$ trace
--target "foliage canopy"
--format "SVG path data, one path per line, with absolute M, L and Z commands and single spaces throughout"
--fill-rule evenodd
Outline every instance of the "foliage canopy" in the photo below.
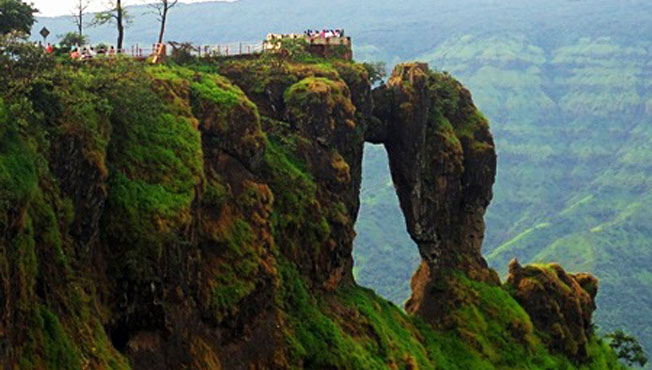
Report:
M 15 31 L 30 34 L 32 26 L 35 22 L 34 15 L 37 11 L 34 7 L 20 0 L 0 0 L 0 34 L 6 34 L 12 31 Z
M 610 341 L 609 343 L 610 347 L 616 351 L 618 358 L 625 362 L 630 367 L 636 364 L 642 367 L 648 362 L 647 358 L 641 346 L 636 338 L 627 334 L 622 330 L 616 330 L 615 332 L 605 335 Z

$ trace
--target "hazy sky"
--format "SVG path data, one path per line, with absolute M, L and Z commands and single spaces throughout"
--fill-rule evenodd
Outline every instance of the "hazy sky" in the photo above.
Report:
M 39 16 L 50 16 L 69 15 L 76 4 L 79 4 L 79 0 L 28 0 L 25 2 L 30 2 L 34 3 L 35 7 L 40 10 Z M 89 12 L 95 11 L 103 9 L 109 1 L 107 0 L 90 0 Z M 153 0 L 123 0 L 123 4 L 130 5 L 142 5 Z M 194 2 L 209 1 L 207 0 L 183 0 L 180 2 L 189 3 Z

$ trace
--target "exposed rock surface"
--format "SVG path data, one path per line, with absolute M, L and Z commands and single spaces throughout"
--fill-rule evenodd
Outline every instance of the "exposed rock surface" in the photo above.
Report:
M 473 106 L 469 92 L 449 75 L 431 72 L 425 64 L 398 65 L 387 85 L 372 92 L 365 67 L 335 60 L 316 63 L 264 59 L 225 62 L 195 67 L 145 67 L 127 62 L 58 68 L 30 91 L 35 111 L 17 117 L 0 101 L 0 294 L 0 363 L 7 368 L 44 369 L 114 368 L 159 369 L 376 369 L 537 367 L 540 356 L 548 366 L 566 367 L 568 359 L 550 356 L 535 335 L 530 318 L 501 285 L 480 254 L 484 225 L 482 217 L 490 200 L 497 159 L 487 122 Z M 413 280 L 413 295 L 406 308 L 432 325 L 425 325 L 354 283 L 352 249 L 359 201 L 364 141 L 384 144 L 389 154 L 391 171 L 411 237 L 417 242 L 423 261 Z M 582 320 L 583 338 L 571 321 L 560 321 L 563 335 L 579 345 L 573 355 L 583 357 L 592 302 L 579 295 L 580 313 L 570 302 L 557 310 L 532 311 L 535 319 L 559 321 L 569 312 Z M 515 282 L 517 294 L 542 294 L 542 302 L 558 302 L 558 285 L 539 291 L 521 290 Z M 596 294 L 594 279 L 577 275 L 572 283 Z M 58 110 L 45 116 L 43 106 Z
M 580 361 L 584 361 L 588 357 L 587 345 L 592 331 L 591 318 L 596 308 L 595 299 L 597 293 L 598 279 L 588 274 L 569 274 L 560 266 L 556 264 L 542 265 L 530 265 L 523 267 L 514 259 L 510 263 L 507 283 L 516 299 L 529 314 L 536 328 L 547 334 L 547 344 L 556 351 L 560 351 L 568 356 Z
M 451 277 L 451 271 L 464 271 L 470 278 L 499 285 L 496 274 L 488 268 L 481 254 L 484 226 L 483 215 L 491 199 L 496 169 L 496 156 L 493 141 L 486 121 L 475 108 L 469 92 L 449 76 L 432 73 L 425 64 L 416 63 L 398 66 L 394 71 L 387 86 L 376 92 L 376 116 L 378 120 L 369 131 L 368 140 L 384 144 L 387 149 L 392 176 L 411 237 L 418 245 L 422 263 L 412 282 L 413 294 L 406 307 L 409 312 L 415 313 L 434 323 L 444 319 L 449 309 L 456 301 L 452 289 L 442 288 L 442 284 Z

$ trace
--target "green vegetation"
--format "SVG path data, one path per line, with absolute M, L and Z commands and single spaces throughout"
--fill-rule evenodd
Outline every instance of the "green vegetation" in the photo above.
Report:
M 342 82 L 335 82 L 327 78 L 313 77 L 309 77 L 298 82 L 287 89 L 284 95 L 284 99 L 285 103 L 288 107 L 288 115 L 307 128 L 316 125 L 314 121 L 319 120 L 318 113 L 323 105 L 329 110 L 326 113 L 333 127 L 335 122 L 344 121 L 348 125 L 355 126 L 354 122 L 350 120 L 354 114 L 356 109 L 350 100 L 350 93 L 348 87 Z M 331 128 L 317 127 L 311 129 L 318 132 L 337 130 L 336 126 Z
M 20 0 L 0 0 L 0 35 L 3 35 L 13 31 L 25 33 L 29 34 L 35 21 L 33 14 L 38 11 L 31 5 Z
M 79 355 L 69 337 L 64 331 L 58 318 L 50 311 L 44 307 L 40 307 L 32 322 L 29 323 L 31 331 L 31 339 L 33 342 L 25 349 L 20 361 L 20 367 L 24 369 L 34 369 L 42 367 L 52 369 L 77 369 L 81 367 Z M 36 353 L 42 350 L 45 363 L 31 362 L 40 357 Z
M 106 238 L 119 245 L 130 246 L 124 250 L 116 249 L 114 253 L 122 265 L 118 271 L 126 268 L 127 277 L 146 280 L 157 275 L 158 267 L 163 254 L 163 249 L 179 242 L 178 234 L 190 221 L 190 207 L 195 195 L 195 190 L 203 175 L 203 168 L 200 136 L 191 117 L 180 115 L 174 106 L 168 108 L 148 83 L 148 76 L 139 68 L 133 68 L 130 76 L 119 80 L 107 100 L 113 109 L 110 117 L 112 130 L 111 143 L 108 152 L 110 190 L 103 222 Z
M 77 73 L 64 66 L 53 67 L 38 50 L 10 41 L 8 50 L 16 55 L 23 55 L 26 63 L 10 71 L 2 80 L 5 89 L 0 100 L 0 208 L 0 226 L 5 232 L 0 240 L 0 281 L 2 285 L 2 316 L 11 320 L 13 328 L 25 328 L 16 333 L 19 342 L 12 344 L 17 367 L 28 369 L 79 369 L 83 363 L 98 367 L 127 368 L 126 360 L 113 347 L 102 327 L 101 318 L 103 314 L 94 304 L 96 291 L 101 288 L 75 273 L 78 264 L 87 258 L 86 251 L 76 248 L 72 241 L 71 230 L 77 217 L 74 202 L 64 191 L 65 181 L 60 182 L 54 173 L 62 169 L 50 161 L 54 152 L 71 161 L 61 153 L 62 142 L 78 142 L 78 146 L 68 147 L 80 162 L 87 164 L 88 175 L 105 176 L 104 153 L 106 146 L 106 104 L 88 89 L 89 84 L 100 83 L 101 76 Z M 69 90 L 71 84 L 78 88 Z
M 369 80 L 372 85 L 376 85 L 382 82 L 387 76 L 387 65 L 383 62 L 375 62 L 371 63 L 367 62 L 362 64 L 369 76 Z
M 626 363 L 630 367 L 636 364 L 642 367 L 647 363 L 647 359 L 640 344 L 638 342 L 636 338 L 628 335 L 621 330 L 614 331 L 616 332 L 611 333 L 606 336 L 609 340 L 609 346 L 616 351 L 618 358 Z
M 591 362 L 578 367 L 563 357 L 549 354 L 536 336 L 528 316 L 507 292 L 501 288 L 470 281 L 462 275 L 457 275 L 456 284 L 467 293 L 469 301 L 455 313 L 455 330 L 436 330 L 417 319 L 411 318 L 389 302 L 379 297 L 369 289 L 351 286 L 341 288 L 336 295 L 337 299 L 330 298 L 320 304 L 318 298 L 309 294 L 301 277 L 289 266 L 283 264 L 282 273 L 284 287 L 283 302 L 293 302 L 285 307 L 290 330 L 286 334 L 292 356 L 302 360 L 303 368 L 381 369 L 389 368 L 442 369 L 481 369 L 504 368 L 535 369 L 614 369 L 621 368 L 615 355 L 602 340 L 592 338 L 589 347 Z
M 70 51 L 73 46 L 80 45 L 85 45 L 89 42 L 87 37 L 76 32 L 69 32 L 63 35 L 59 41 L 59 46 L 66 51 Z
M 344 260 L 342 245 L 353 238 L 350 204 L 322 178 L 321 167 L 349 170 L 343 154 L 316 141 L 316 135 L 297 126 L 317 117 L 301 115 L 301 110 L 324 105 L 323 121 L 358 135 L 362 132 L 353 118 L 361 118 L 350 92 L 369 77 L 365 68 L 323 59 L 314 64 L 286 63 L 277 71 L 261 70 L 260 76 L 275 75 L 286 84 L 281 94 L 290 122 L 266 115 L 253 101 L 258 91 L 245 80 L 240 88 L 213 70 L 226 67 L 231 72 L 257 68 L 256 64 L 179 66 L 149 67 L 125 59 L 83 66 L 49 59 L 52 64 L 4 90 L 0 107 L 0 224 L 7 232 L 0 238 L 0 295 L 9 303 L 0 307 L 0 330 L 7 314 L 21 333 L 11 344 L 16 353 L 16 366 L 29 369 L 126 368 L 131 366 L 118 350 L 138 351 L 143 343 L 161 351 L 165 335 L 180 335 L 181 341 L 164 344 L 182 346 L 186 341 L 208 354 L 197 360 L 219 367 L 218 341 L 243 337 L 242 331 L 255 331 L 262 314 L 282 342 L 272 358 L 288 368 L 386 369 L 549 368 L 617 368 L 615 354 L 595 338 L 589 362 L 580 366 L 545 350 L 523 309 L 502 288 L 475 283 L 456 271 L 446 283 L 463 292 L 464 302 L 452 315 L 456 321 L 451 327 L 435 328 L 407 315 L 391 303 L 346 279 L 332 283 L 337 258 Z M 203 338 L 207 331 L 225 338 Z M 454 128 L 440 121 L 442 130 L 448 132 Z
M 651 2 L 636 0 L 598 0 L 588 8 L 585 2 L 560 0 L 502 1 L 443 0 L 434 7 L 425 0 L 301 3 L 301 17 L 291 17 L 296 5 L 278 1 L 254 1 L 196 4 L 176 9 L 176 19 L 193 19 L 192 24 L 176 25 L 171 21 L 167 33 L 171 38 L 209 44 L 243 41 L 259 42 L 269 32 L 299 32 L 307 26 L 320 27 L 325 13 L 353 39 L 356 60 L 387 62 L 388 66 L 407 60 L 426 60 L 437 70 L 446 71 L 463 82 L 473 93 L 476 104 L 490 121 L 499 156 L 494 199 L 488 212 L 485 250 L 491 264 L 504 275 L 509 258 L 518 257 L 521 262 L 556 261 L 572 271 L 590 271 L 601 279 L 597 315 L 598 326 L 609 332 L 621 327 L 636 335 L 648 352 L 652 351 L 652 310 L 649 298 L 652 278 L 648 272 L 652 259 L 649 243 L 652 232 L 652 214 L 650 210 L 650 136 L 649 115 L 652 110 L 650 63 Z M 359 235 L 354 249 L 357 281 L 399 304 L 409 296 L 409 281 L 419 260 L 417 249 L 407 235 L 388 172 L 383 148 L 366 147 L 362 207 L 356 228 Z M 253 80 L 241 85 L 254 86 L 261 95 L 274 80 L 287 87 L 299 81 L 295 77 L 274 68 L 263 74 L 257 65 L 241 72 Z M 134 7 L 132 13 L 137 19 L 127 42 L 145 44 L 156 38 L 157 20 Z M 63 34 L 73 26 L 66 17 L 46 21 L 54 34 Z M 94 42 L 114 40 L 114 29 L 97 28 L 88 33 Z M 247 14 L 247 23 L 233 14 Z

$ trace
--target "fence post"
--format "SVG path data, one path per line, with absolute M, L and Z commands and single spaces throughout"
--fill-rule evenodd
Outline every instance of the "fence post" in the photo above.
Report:
M 240 41 L 239 46 L 239 54 L 242 54 L 242 44 Z
M 226 48 L 225 53 L 226 51 L 226 56 L 229 56 L 229 45 L 226 45 L 225 50 Z

